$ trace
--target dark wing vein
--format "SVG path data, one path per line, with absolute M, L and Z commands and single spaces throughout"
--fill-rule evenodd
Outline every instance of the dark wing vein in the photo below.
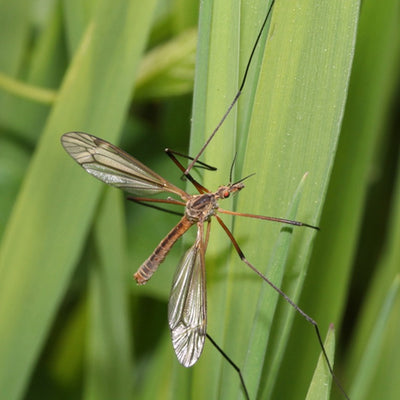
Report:
M 170 183 L 130 155 L 117 147 L 106 141 L 86 133 L 78 132 L 69 132 L 62 136 L 61 141 L 64 148 L 86 171 L 100 180 L 110 185 L 121 189 L 136 195 L 150 195 L 162 192 L 168 192 L 179 195 L 182 199 L 187 199 L 187 195 L 184 191 Z

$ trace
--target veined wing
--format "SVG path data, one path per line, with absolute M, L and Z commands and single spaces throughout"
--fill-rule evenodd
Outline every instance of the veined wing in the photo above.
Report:
M 75 161 L 81 165 L 86 171 L 100 180 L 108 184 L 124 190 L 135 195 L 147 195 L 156 194 L 162 192 L 169 192 L 177 195 L 186 200 L 188 196 L 184 191 L 170 183 L 130 155 L 119 148 L 106 141 L 83 132 L 68 132 L 61 137 L 61 141 L 64 148 Z
M 202 226 L 199 226 L 196 242 L 185 254 L 180 263 L 175 274 L 170 295 L 168 311 L 168 317 L 173 346 L 177 357 L 180 363 L 185 367 L 189 367 L 196 363 L 202 352 L 206 335 L 206 294 L 204 261 L 203 231 Z

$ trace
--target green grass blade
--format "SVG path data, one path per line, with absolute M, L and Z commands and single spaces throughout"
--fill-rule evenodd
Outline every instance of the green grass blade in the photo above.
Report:
M 199 38 L 193 107 L 190 154 L 196 154 L 222 118 L 238 89 L 239 82 L 239 46 L 240 2 L 223 0 L 204 2 L 200 11 Z M 225 279 L 228 262 L 229 241 L 224 233 L 217 225 L 214 221 L 206 256 L 206 269 L 208 312 L 208 332 L 218 344 L 222 344 L 223 330 L 223 316 L 226 311 L 226 292 L 227 288 Z M 229 179 L 229 168 L 234 156 L 236 145 L 236 107 L 226 120 L 202 158 L 206 162 L 218 168 L 216 173 L 205 175 L 204 184 L 211 190 L 215 190 L 219 185 L 227 183 Z M 201 361 L 193 368 L 193 379 L 191 393 L 192 398 L 221 398 L 219 391 L 221 356 L 207 341 Z M 227 200 L 222 206 L 228 209 L 233 205 L 232 200 Z M 231 218 L 223 218 L 227 225 L 231 225 Z M 210 366 L 213 366 L 211 374 Z
M 322 6 L 312 1 L 302 3 L 301 10 L 284 1 L 277 1 L 270 29 L 272 33 L 257 86 L 250 81 L 249 107 L 252 115 L 246 149 L 239 147 L 238 152 L 246 152 L 244 166 L 237 176 L 244 176 L 255 171 L 257 175 L 246 182 L 247 189 L 240 194 L 237 209 L 241 211 L 280 216 L 288 209 L 298 182 L 305 172 L 310 171 L 298 215 L 300 219 L 310 223 L 316 221 L 321 210 L 333 162 L 344 107 L 353 51 L 358 8 L 358 2 L 326 3 Z M 229 243 L 222 231 L 214 226 L 207 255 L 208 315 L 208 331 L 227 353 L 241 368 L 244 364 L 252 329 L 252 320 L 256 316 L 267 322 L 273 317 L 256 314 L 261 282 L 237 260 L 237 255 L 228 256 Z M 221 118 L 238 86 L 238 55 L 231 35 L 224 36 L 225 30 L 236 33 L 239 29 L 239 20 L 231 4 L 220 2 L 204 3 L 200 21 L 198 50 L 202 60 L 196 71 L 192 148 L 191 153 L 195 154 Z M 197 398 L 235 398 L 242 395 L 237 375 L 215 350 L 207 344 L 202 359 L 194 368 L 192 397 Z M 236 143 L 243 145 L 242 136 L 246 134 L 238 130 L 237 121 L 245 121 L 246 106 L 241 102 L 239 117 L 235 108 L 203 156 L 220 170 L 204 182 L 212 191 L 218 185 L 226 182 Z M 251 262 L 263 271 L 268 264 L 274 243 L 281 227 L 277 225 L 237 218 L 234 225 L 236 237 Z M 284 286 L 296 299 L 299 295 L 314 233 L 296 229 L 291 247 L 286 249 L 288 262 L 292 266 L 291 278 L 286 280 Z M 252 398 L 257 393 L 260 380 L 245 372 L 245 379 L 249 379 Z M 287 320 L 289 310 L 280 310 L 278 323 Z M 260 372 L 263 367 L 263 356 L 257 358 Z M 248 58 L 249 44 L 245 45 L 246 54 L 240 64 Z M 264 342 L 258 351 L 263 355 L 267 346 Z M 269 351 L 267 356 L 280 361 L 281 355 L 275 358 Z M 246 15 L 246 5 L 242 6 L 241 15 Z M 219 15 L 219 6 L 224 10 L 225 16 Z M 276 342 L 282 332 L 275 332 Z M 271 303 L 276 294 L 271 292 Z M 253 108 L 251 99 L 256 95 Z M 233 14 L 227 16 L 227 10 Z
M 248 377 L 247 384 L 255 386 L 259 384 L 262 373 L 262 368 L 260 368 L 260 359 L 267 358 L 271 366 L 279 365 L 280 359 L 285 348 L 285 341 L 283 340 L 277 344 L 277 348 L 268 349 L 264 344 L 268 342 L 271 329 L 271 325 L 276 323 L 272 318 L 268 321 L 262 316 L 267 315 L 274 316 L 275 311 L 279 297 L 278 293 L 274 293 L 274 297 L 270 294 L 271 289 L 268 285 L 264 285 L 260 292 L 256 311 L 252 326 L 252 335 L 249 343 L 246 360 L 244 366 Z M 281 287 L 284 275 L 292 272 L 285 267 L 292 267 L 288 263 L 288 252 L 293 236 L 293 227 L 287 226 L 281 230 L 275 244 L 265 273 L 267 277 L 274 276 L 274 285 Z M 306 180 L 306 174 L 302 179 L 297 189 L 294 194 L 293 199 L 288 211 L 285 215 L 286 219 L 296 220 L 296 214 L 299 207 L 301 196 Z M 272 391 L 278 367 L 275 367 L 275 370 L 271 367 L 267 380 L 264 386 L 264 392 L 268 392 Z M 283 319 L 279 327 L 275 327 L 280 333 L 281 338 L 287 336 L 290 329 L 290 319 Z M 291 310 L 290 315 L 292 319 L 293 310 Z
M 174 39 L 151 50 L 144 58 L 140 66 L 137 77 L 135 89 L 135 95 L 136 99 L 151 98 L 159 98 L 184 94 L 192 91 L 194 70 L 194 62 L 197 39 L 197 29 L 188 29 Z
M 296 188 L 295 184 L 305 172 L 309 171 L 297 218 L 308 223 L 315 223 L 322 208 L 332 166 L 344 107 L 353 51 L 358 7 L 358 2 L 324 3 L 324 7 L 313 2 L 304 2 L 299 9 L 289 7 L 286 2 L 277 2 L 270 29 L 273 34 L 265 55 L 253 111 L 243 171 L 243 175 L 256 170 L 255 183 L 249 182 L 247 191 L 240 196 L 237 209 L 270 215 L 281 216 L 286 210 Z M 288 398 L 301 395 L 295 389 L 283 384 L 279 385 L 275 394 L 271 395 L 271 388 L 276 385 L 276 372 L 281 364 L 282 354 L 294 314 L 286 302 L 281 302 L 274 319 L 270 344 L 265 342 L 259 348 L 260 355 L 266 351 L 267 357 L 262 379 L 254 382 L 253 393 L 258 393 L 261 398 Z M 247 345 L 234 344 L 238 337 L 245 339 L 249 334 L 250 324 L 255 315 L 253 309 L 257 303 L 260 283 L 256 279 L 237 277 L 230 291 L 232 298 L 227 307 L 230 313 L 229 321 L 226 326 L 227 350 L 239 364 Z M 292 245 L 288 249 L 288 273 L 281 288 L 295 301 L 299 298 L 314 233 L 303 229 L 294 229 Z M 270 261 L 273 240 L 282 228 L 278 225 L 240 220 L 235 222 L 235 234 L 245 239 L 246 232 L 257 240 L 252 246 L 247 238 L 244 244 L 248 258 L 263 271 Z M 307 333 L 317 346 L 317 341 L 312 327 L 308 326 Z M 273 317 L 266 313 L 259 317 L 267 323 Z M 234 384 L 232 379 L 224 383 L 224 388 L 231 388 Z M 260 356 L 258 368 L 263 369 L 264 360 Z M 297 349 L 296 358 L 302 358 L 302 352 Z M 295 316 L 304 325 L 308 325 L 300 317 Z M 274 282 L 276 278 L 273 274 L 268 277 Z M 271 301 L 276 294 L 270 291 Z M 339 23 L 341 28 L 339 33 L 336 28 Z M 330 89 L 325 88 L 329 81 Z M 247 380 L 252 380 L 251 373 Z
M 145 375 L 138 386 L 140 389 L 136 392 L 136 397 L 145 400 L 151 400 L 161 398 L 167 400 L 181 399 L 190 398 L 190 378 L 192 371 L 191 369 L 183 369 L 187 374 L 181 374 L 182 368 L 176 361 L 176 357 L 172 350 L 171 339 L 168 329 L 166 329 L 161 339 L 157 345 L 156 357 L 153 358 L 152 363 L 144 368 Z
M 381 365 L 380 363 L 383 352 L 383 348 L 388 335 L 393 337 L 393 321 L 397 327 L 399 326 L 398 307 L 397 307 L 400 302 L 399 292 L 400 284 L 400 276 L 398 275 L 393 282 L 387 293 L 387 296 L 375 322 L 372 332 L 359 364 L 360 366 L 352 383 L 350 394 L 352 399 L 357 400 L 371 398 L 377 398 L 372 396 L 371 391 L 374 393 L 382 391 L 381 394 L 385 392 L 389 393 L 389 390 L 380 385 L 380 390 L 376 391 L 374 387 L 374 377 L 378 372 Z M 386 399 L 393 398 L 387 394 L 384 396 Z
M 10 81 L 12 87 L 8 88 L 0 82 L 1 87 L 6 93 L 2 93 L 0 98 L 1 110 L 0 120 L 3 127 L 13 131 L 21 138 L 31 144 L 35 143 L 43 128 L 49 112 L 49 106 L 43 103 L 52 103 L 62 80 L 67 65 L 63 35 L 62 12 L 60 3 L 55 3 L 50 10 L 42 9 L 38 12 L 34 5 L 23 29 L 28 33 L 32 33 L 31 20 L 35 18 L 47 18 L 48 22 L 38 34 L 33 46 L 29 37 L 24 38 L 24 46 L 21 50 L 15 42 L 18 35 L 11 31 L 13 39 L 11 43 L 12 49 L 19 51 L 18 70 L 10 71 L 5 68 L 1 68 L 2 73 L 6 72 L 9 80 L 11 77 L 17 81 Z M 8 2 L 2 2 L 1 15 L 6 16 L 7 12 L 4 8 Z M 25 2 L 20 2 L 25 14 L 30 9 Z M 14 55 L 2 50 L 2 54 L 11 59 Z M 13 22 L 13 26 L 19 26 L 15 16 L 9 19 Z M 7 38 L 2 34 L 2 43 L 7 43 Z M 13 2 L 13 5 L 19 2 Z
M 98 257 L 95 257 L 90 274 L 90 326 L 88 332 L 87 355 L 85 391 L 84 398 L 97 400 L 115 398 L 127 399 L 132 395 L 133 383 L 131 373 L 132 369 L 128 311 L 127 302 L 128 282 L 126 278 L 129 274 L 126 265 L 126 230 L 121 193 L 114 190 L 109 189 L 103 199 L 95 225 L 95 238 Z
M 387 6 L 366 1 L 361 9 L 355 55 L 346 108 L 337 154 L 325 205 L 320 224 L 322 231 L 318 236 L 301 302 L 302 306 L 320 323 L 323 330 L 332 322 L 338 327 L 343 317 L 343 310 L 349 285 L 350 276 L 357 248 L 364 254 L 370 245 L 360 242 L 360 231 L 367 193 L 372 179 L 371 171 L 376 170 L 376 152 L 381 142 L 389 139 L 381 128 L 386 117 L 392 89 L 396 85 L 398 64 L 395 60 L 398 47 L 398 1 L 387 1 Z M 288 379 L 295 385 L 295 380 L 305 382 L 306 366 L 311 365 L 315 357 L 315 344 L 309 334 L 309 329 L 300 321 L 295 321 L 294 330 L 299 333 L 292 336 L 288 353 L 295 354 L 298 348 L 307 348 L 303 358 L 296 361 L 291 358 L 286 359 L 281 382 Z M 355 271 L 354 282 L 366 282 L 368 278 L 367 266 L 363 263 L 359 270 Z M 345 387 L 351 385 L 344 373 L 340 378 Z M 293 368 L 295 362 L 297 367 L 295 372 Z M 376 243 L 377 238 L 370 238 Z M 340 366 L 340 359 L 335 363 Z M 355 293 L 351 296 L 363 295 Z
M 26 168 L 29 162 L 29 156 L 26 150 L 17 145 L 8 139 L 2 137 L 0 140 L 0 178 L 2 195 L 0 198 L 0 240 L 2 236 L 11 210 L 14 204 L 17 194 L 25 173 Z
M 12 400 L 20 397 L 24 391 L 31 372 L 70 277 L 89 227 L 101 186 L 90 180 L 63 152 L 59 139 L 63 132 L 74 129 L 86 130 L 113 141 L 117 138 L 130 97 L 135 71 L 149 28 L 155 1 L 122 3 L 117 6 L 106 1 L 101 1 L 88 27 L 61 88 L 58 99 L 49 118 L 7 226 L 0 248 L 0 337 L 0 358 L 7 367 L 2 369 L 0 375 L 0 391 L 5 398 Z
M 2 1 L 0 4 L 1 15 L 0 28 L 0 36 L 2 39 L 0 45 L 0 72 L 14 78 L 19 74 L 24 54 L 28 43 L 29 27 L 29 9 L 24 1 L 17 1 L 12 2 Z M 0 120 L 1 124 L 7 123 L 9 119 L 9 113 L 14 111 L 10 107 L 10 97 L 8 93 L 2 91 L 0 94 Z
M 307 393 L 306 400 L 328 400 L 330 397 L 330 393 L 332 380 L 332 376 L 328 368 L 324 355 L 321 353 L 318 360 L 317 366 L 314 372 L 314 374 Z M 328 331 L 324 344 L 329 360 L 334 360 L 334 352 L 335 342 L 334 327 L 331 325 Z
M 380 392 L 385 392 L 385 397 L 389 399 L 395 399 L 399 390 L 398 380 L 393 375 L 399 366 L 398 348 L 397 343 L 399 332 L 399 313 L 395 311 L 391 316 L 389 322 L 383 322 L 386 317 L 383 313 L 388 306 L 389 292 L 394 290 L 394 286 L 400 272 L 400 250 L 398 245 L 400 241 L 400 168 L 398 167 L 395 193 L 393 197 L 391 211 L 389 215 L 390 224 L 384 249 L 369 288 L 350 347 L 350 351 L 346 359 L 346 369 L 348 380 L 359 388 L 353 390 L 356 395 L 369 386 L 368 397 L 378 396 Z M 382 340 L 379 345 L 383 348 L 373 362 L 365 359 L 365 353 L 373 341 L 372 337 L 378 329 L 385 330 L 376 340 Z M 372 367 L 376 370 L 373 378 L 363 375 L 361 371 Z M 398 309 L 398 300 L 392 307 L 394 311 Z M 381 324 L 386 324 L 383 328 L 378 326 L 378 320 Z

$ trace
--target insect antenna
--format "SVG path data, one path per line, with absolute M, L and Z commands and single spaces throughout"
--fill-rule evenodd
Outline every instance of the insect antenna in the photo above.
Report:
M 185 169 L 184 174 L 188 175 L 190 171 L 198 160 L 222 125 L 225 120 L 238 100 L 241 94 L 246 81 L 252 60 L 261 37 L 272 10 L 275 0 L 272 0 L 269 8 L 260 30 L 258 34 L 250 55 L 239 89 L 235 96 L 233 100 L 227 109 L 225 113 L 199 152 L 193 159 L 189 166 Z
M 235 155 L 230 168 L 230 172 L 229 177 L 230 175 L 229 182 L 229 186 L 233 186 L 238 184 L 242 182 L 255 175 L 255 173 L 252 173 L 234 182 L 232 182 L 233 180 L 233 173 L 234 167 L 237 157 L 237 152 L 235 152 Z
M 229 184 L 232 184 L 233 179 L 233 175 L 234 167 L 237 157 L 237 151 L 236 151 L 232 162 L 231 164 L 229 176 Z
M 257 173 L 253 172 L 255 173 L 252 173 L 240 179 L 232 184 L 233 185 L 235 185 L 242 182 L 255 175 Z

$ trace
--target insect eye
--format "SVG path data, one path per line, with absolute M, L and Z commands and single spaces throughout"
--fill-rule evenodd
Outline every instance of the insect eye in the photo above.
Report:
M 225 191 L 223 194 L 224 199 L 225 198 L 228 198 L 230 196 L 230 192 L 229 191 Z

